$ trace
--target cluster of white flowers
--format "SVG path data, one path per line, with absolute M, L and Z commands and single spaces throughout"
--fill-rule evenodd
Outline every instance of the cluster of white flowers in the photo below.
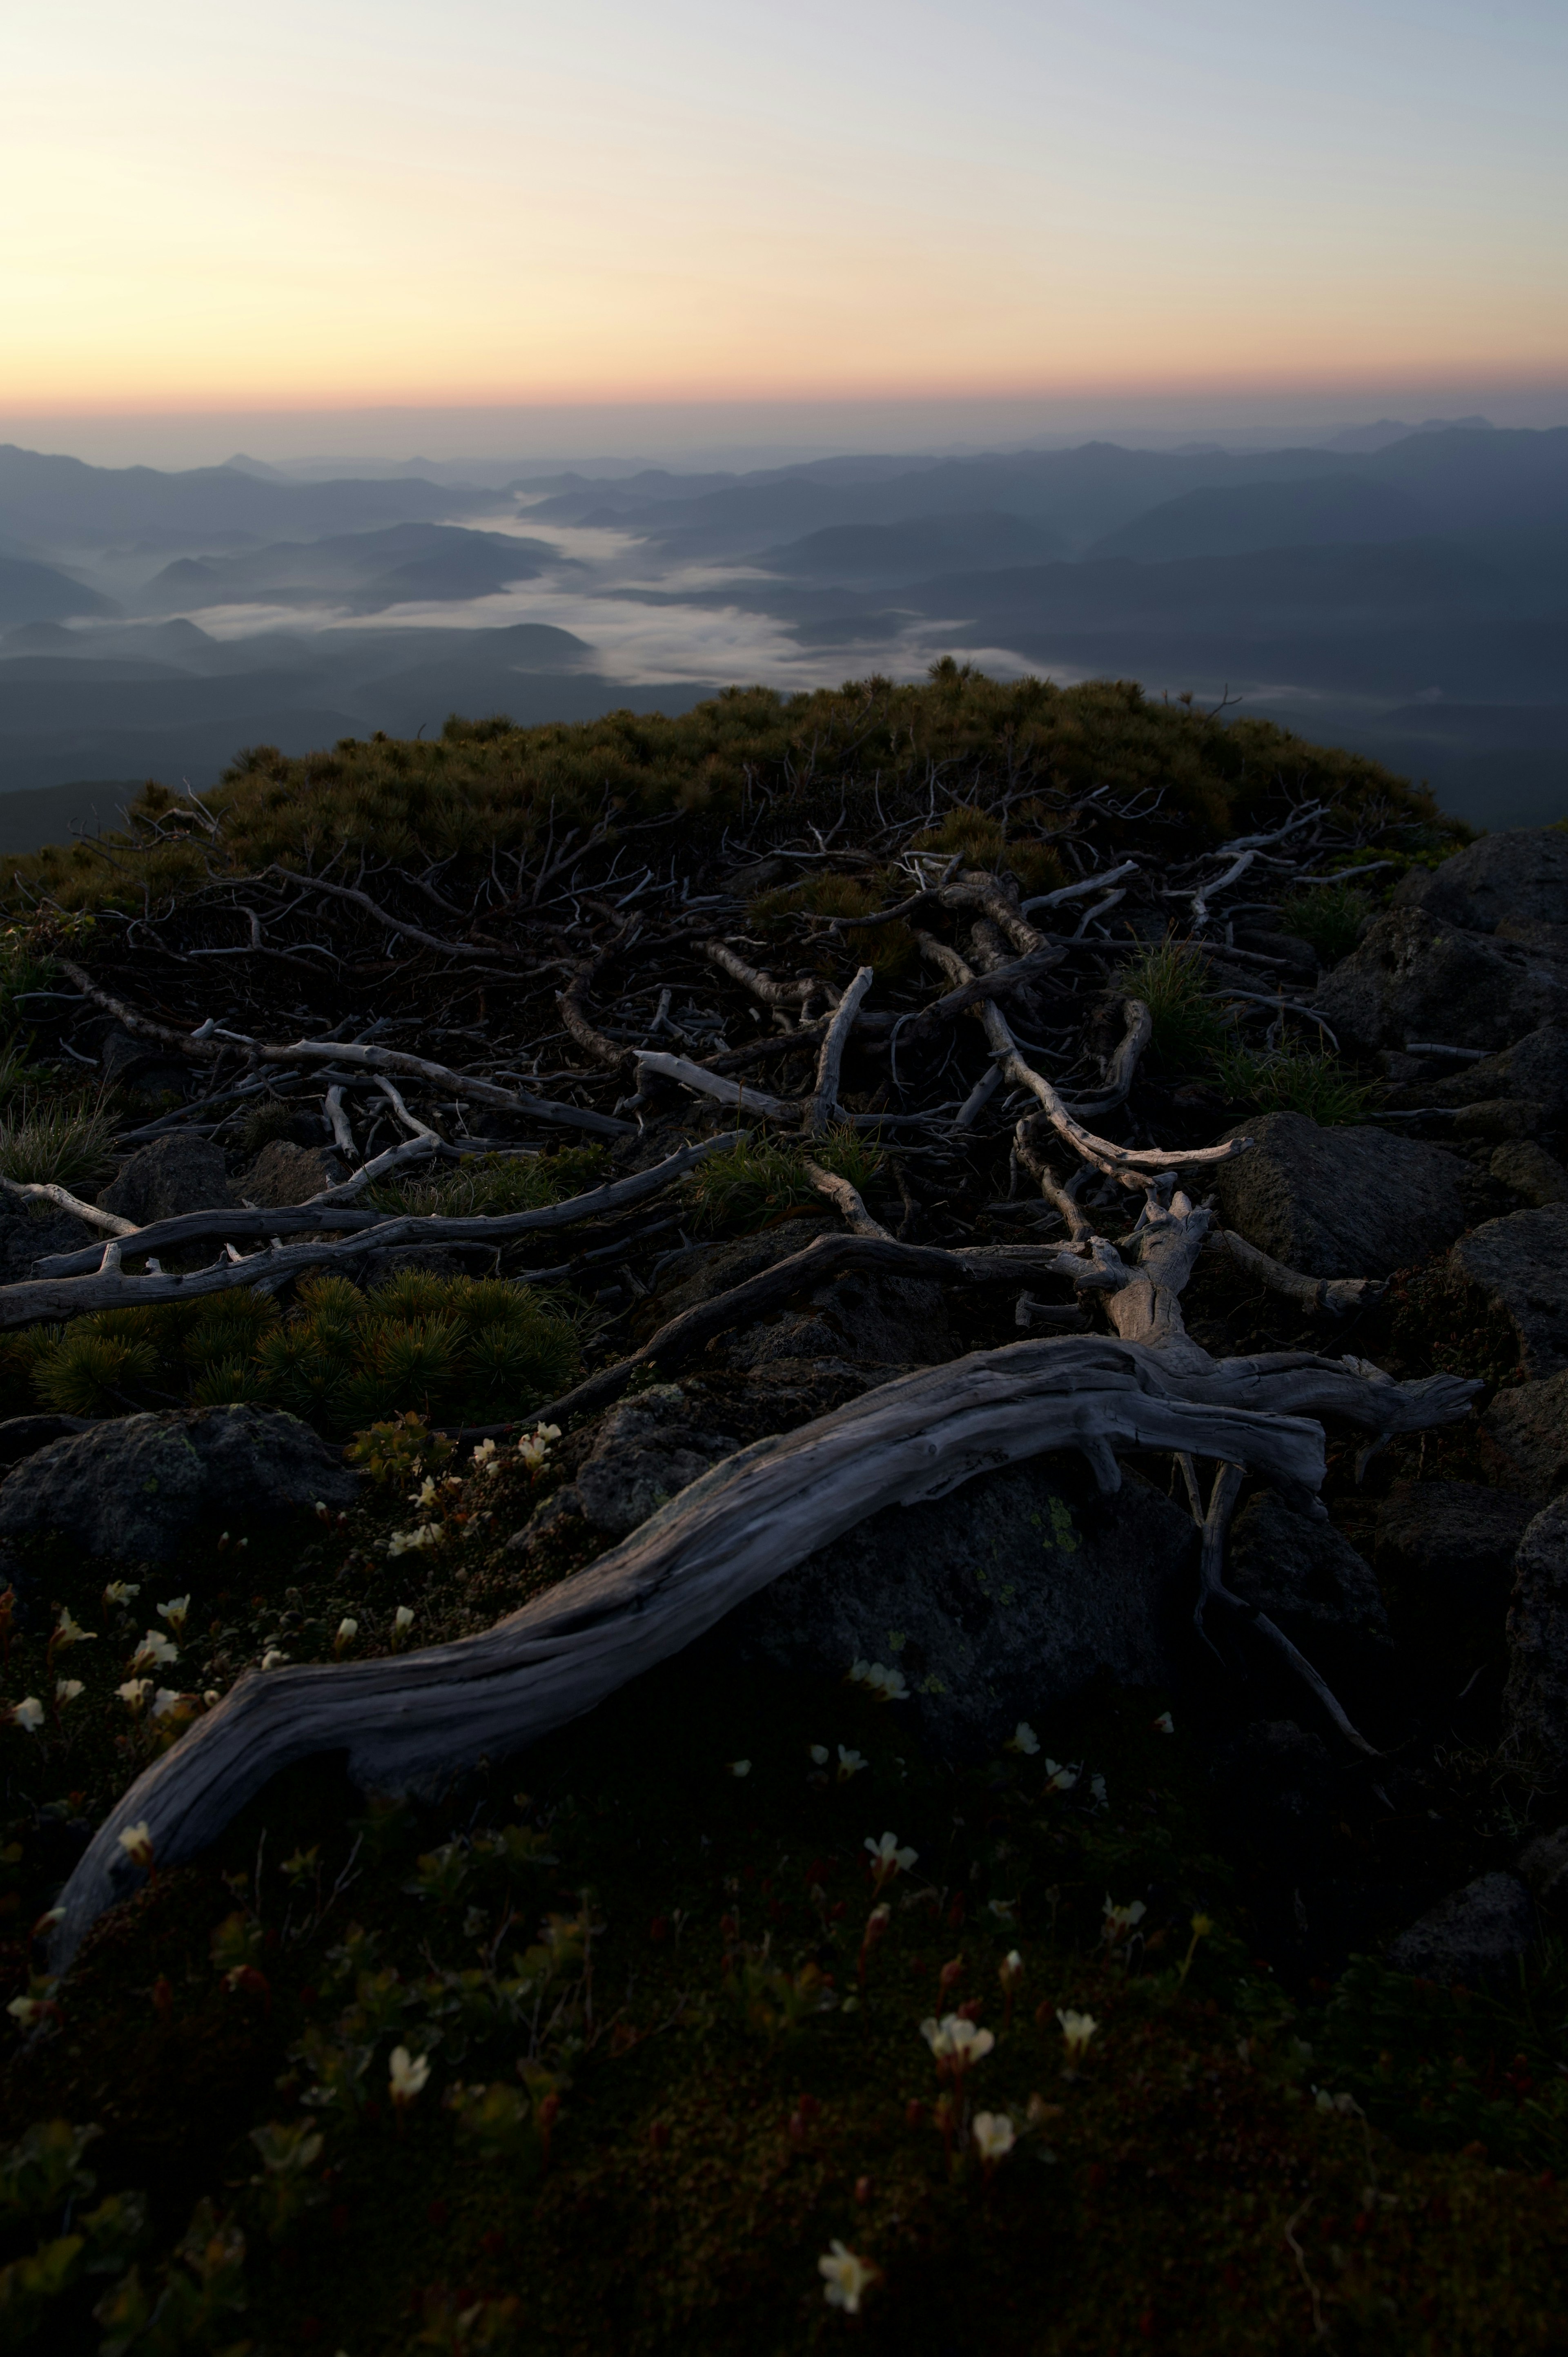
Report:
M 553 1443 L 561 1437 L 561 1426 L 542 1424 L 535 1426 L 532 1432 L 518 1441 L 518 1451 L 530 1472 L 536 1472 L 546 1461 Z
M 410 1552 L 431 1548 L 442 1543 L 446 1534 L 444 1526 L 431 1523 L 422 1523 L 411 1531 L 392 1532 L 387 1539 L 387 1550 L 390 1557 L 395 1558 Z
M 848 1674 L 851 1683 L 864 1685 L 880 1700 L 886 1702 L 898 1701 L 908 1698 L 909 1690 L 901 1671 L 879 1663 L 858 1660 L 852 1663 Z

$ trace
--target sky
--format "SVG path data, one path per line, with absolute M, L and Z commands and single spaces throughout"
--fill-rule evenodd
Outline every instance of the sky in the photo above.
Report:
M 884 419 L 947 418 L 955 442 L 1002 418 L 1069 428 L 1091 415 L 1197 420 L 1484 411 L 1503 423 L 1568 419 L 1568 8 L 1549 0 L 275 0 L 263 12 L 174 0 L 60 0 L 8 17 L 6 139 L 0 150 L 0 436 L 67 448 L 117 421 L 209 421 L 213 457 L 228 446 L 348 448 L 373 414 L 412 452 L 420 421 L 482 416 L 492 446 L 520 447 L 502 419 L 532 419 L 536 447 L 609 447 L 632 417 L 722 416 L 741 445 L 747 415 L 852 417 L 864 447 Z

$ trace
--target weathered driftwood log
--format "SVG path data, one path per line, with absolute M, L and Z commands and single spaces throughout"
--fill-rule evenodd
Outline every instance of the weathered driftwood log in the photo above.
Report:
M 880 1508 L 936 1499 L 977 1474 L 1055 1448 L 1080 1451 L 1105 1490 L 1118 1486 L 1117 1448 L 1171 1450 L 1244 1466 L 1289 1492 L 1315 1491 L 1324 1474 L 1324 1437 L 1315 1423 L 1268 1405 L 1272 1373 L 1262 1366 L 1240 1383 L 1222 1366 L 1204 1383 L 1170 1372 L 1162 1352 L 1101 1338 L 1026 1341 L 899 1379 L 788 1435 L 756 1442 L 692 1485 L 607 1555 L 478 1637 L 380 1661 L 253 1672 L 129 1789 L 98 1831 L 63 1892 L 53 1959 L 63 1969 L 95 1917 L 134 1879 L 118 1835 L 145 1821 L 158 1861 L 167 1865 L 199 1851 L 267 1779 L 293 1761 L 328 1750 L 347 1750 L 350 1773 L 366 1787 L 395 1790 L 430 1784 L 488 1755 L 506 1753 L 583 1714 L 630 1679 L 688 1644 L 750 1595 Z M 1422 1422 L 1464 1412 L 1471 1386 L 1439 1379 L 1423 1386 L 1390 1386 Z M 1305 1393 L 1335 1387 L 1329 1362 L 1300 1370 Z
M 241 1210 L 190 1213 L 135 1230 L 130 1234 L 39 1264 L 48 1274 L 0 1288 L 0 1329 L 108 1307 L 191 1298 L 385 1246 L 464 1243 L 498 1243 L 624 1209 L 655 1193 L 712 1155 L 737 1144 L 742 1133 L 733 1131 L 683 1148 L 654 1167 L 556 1204 L 516 1213 L 459 1217 L 427 1215 L 389 1216 L 327 1199 L 282 1210 Z M 274 1238 L 311 1231 L 315 1242 L 281 1246 L 183 1275 L 128 1276 L 119 1267 L 124 1252 L 149 1253 L 199 1240 L 264 1233 Z M 333 1243 L 331 1234 L 350 1235 L 352 1244 Z

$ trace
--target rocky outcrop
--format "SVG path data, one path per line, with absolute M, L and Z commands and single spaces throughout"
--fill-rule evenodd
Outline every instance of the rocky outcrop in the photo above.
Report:
M 282 1208 L 305 1203 L 326 1189 L 342 1183 L 349 1174 L 338 1156 L 320 1147 L 308 1148 L 281 1137 L 268 1142 L 238 1183 L 241 1195 L 248 1201 L 266 1208 Z
M 1283 1111 L 1253 1118 L 1227 1134 L 1250 1136 L 1253 1149 L 1217 1167 L 1219 1218 L 1250 1243 L 1303 1274 L 1326 1278 L 1386 1275 L 1458 1236 L 1466 1222 L 1460 1185 L 1465 1165 L 1447 1150 L 1370 1127 L 1325 1129 L 1303 1114 Z
M 1318 985 L 1314 1002 L 1341 1039 L 1366 1050 L 1403 1048 L 1410 1039 L 1487 1050 L 1501 1050 L 1555 1017 L 1568 1013 L 1568 981 L 1554 962 L 1517 943 L 1441 922 L 1423 909 L 1394 908 L 1373 922 L 1357 950 Z
M 574 1481 L 554 1493 L 510 1544 L 523 1547 L 567 1516 L 577 1515 L 607 1536 L 620 1539 L 740 1445 L 733 1436 L 711 1430 L 677 1385 L 668 1383 L 643 1393 L 609 1412 Z
M 1225 1582 L 1237 1594 L 1275 1621 L 1336 1688 L 1365 1691 L 1392 1669 L 1392 1645 L 1386 1611 L 1372 1568 L 1329 1523 L 1294 1511 L 1266 1490 L 1251 1500 L 1231 1526 Z
M 330 1506 L 348 1506 L 359 1493 L 359 1477 L 345 1466 L 341 1455 L 299 1420 L 281 1410 L 235 1404 L 226 1407 L 135 1415 L 100 1424 L 28 1456 L 0 1484 L 0 1539 L 48 1534 L 69 1541 L 87 1554 L 127 1561 L 172 1562 L 185 1539 L 199 1526 L 220 1523 L 242 1531 L 248 1522 L 320 1501 Z
M 1568 1170 L 1552 1156 L 1533 1141 L 1519 1140 L 1499 1146 L 1489 1160 L 1490 1174 L 1531 1207 L 1540 1208 L 1552 1204 L 1568 1202 Z
M 1536 1028 L 1506 1049 L 1448 1071 L 1429 1071 L 1391 1092 L 1390 1102 L 1400 1105 L 1463 1108 L 1512 1098 L 1538 1109 L 1541 1125 L 1552 1126 L 1568 1120 L 1568 1023 L 1557 1018 Z
M 1482 1876 L 1444 1900 L 1390 1943 L 1385 1960 L 1392 1969 L 1450 1986 L 1500 1985 L 1537 1936 L 1534 1911 L 1527 1888 L 1512 1875 L 1495 1871 Z
M 1516 1559 L 1516 1581 L 1507 1623 L 1509 1672 L 1503 1699 L 1507 1746 L 1540 1781 L 1554 1786 L 1568 1784 L 1568 1496 L 1559 1496 L 1530 1522 L 1519 1544 Z
M 1449 1272 L 1456 1285 L 1474 1288 L 1510 1323 L 1518 1338 L 1520 1367 L 1527 1376 L 1540 1379 L 1568 1368 L 1568 1205 L 1557 1204 L 1520 1211 L 1484 1223 L 1455 1243 L 1449 1256 Z
M 1397 1482 L 1379 1508 L 1373 1557 L 1380 1581 L 1411 1616 L 1435 1615 L 1444 1623 L 1457 1621 L 1472 1629 L 1494 1631 L 1502 1625 L 1512 1587 L 1516 1550 L 1536 1510 L 1535 1501 L 1512 1491 L 1461 1481 Z
M 1524 1487 L 1539 1499 L 1549 1499 L 1568 1485 L 1568 1372 L 1498 1391 L 1482 1419 L 1488 1432 L 1512 1463 Z
M 1421 908 L 1431 917 L 1472 932 L 1553 946 L 1558 939 L 1568 954 L 1568 833 L 1550 827 L 1537 830 L 1505 830 L 1484 836 L 1434 869 L 1412 869 L 1402 878 L 1391 898 L 1396 908 Z
M 41 1202 L 25 1208 L 0 1210 L 0 1284 L 22 1283 L 32 1276 L 34 1261 L 51 1254 L 71 1253 L 94 1243 L 102 1245 L 103 1233 L 68 1211 L 55 1210 Z
M 228 1178 L 223 1155 L 219 1147 L 209 1141 L 177 1133 L 154 1140 L 129 1158 L 115 1179 L 99 1195 L 100 1207 L 139 1225 L 207 1209 L 233 1207 L 237 1200 Z
M 907 1708 L 947 1757 L 980 1757 L 1011 1735 L 1017 1721 L 1038 1717 L 1101 1676 L 1130 1686 L 1163 1686 L 1176 1677 L 1190 1623 L 1197 1540 L 1189 1518 L 1147 1484 L 1132 1479 L 1114 1496 L 1101 1497 L 1077 1463 L 1053 1456 L 977 1478 L 953 1495 L 911 1509 L 887 1508 L 772 1584 L 729 1618 L 724 1642 L 748 1657 L 840 1678 L 859 1659 L 898 1671 L 909 1691 Z

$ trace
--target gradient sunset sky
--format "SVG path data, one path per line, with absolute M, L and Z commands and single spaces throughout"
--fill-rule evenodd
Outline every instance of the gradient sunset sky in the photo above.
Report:
M 1551 396 L 1568 384 L 1568 9 L 1561 0 L 795 0 L 789 8 L 745 0 L 282 0 L 244 11 L 176 0 L 61 0 L 8 21 L 6 135 L 0 156 L 0 429 L 17 419 L 151 413 L 684 403 L 1246 400 L 1342 393 L 1351 411 L 1453 384 L 1466 401 Z

